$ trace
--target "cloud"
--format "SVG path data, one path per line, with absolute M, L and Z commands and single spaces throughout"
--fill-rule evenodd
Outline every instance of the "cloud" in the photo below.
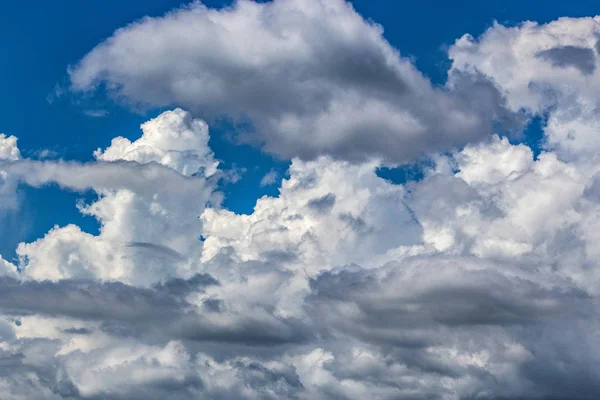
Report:
M 79 206 L 82 213 L 95 217 L 101 224 L 101 235 L 95 236 L 84 232 L 75 225 L 54 228 L 41 238 L 31 243 L 23 243 L 18 246 L 19 266 L 25 275 L 33 278 L 57 280 L 69 278 L 92 279 L 115 279 L 147 286 L 172 274 L 178 268 L 187 269 L 192 274 L 193 253 L 202 247 L 199 237 L 201 228 L 197 218 L 208 203 L 219 204 L 221 197 L 215 190 L 218 179 L 217 162 L 208 146 L 208 128 L 204 122 L 193 118 L 186 112 L 178 109 L 165 112 L 142 125 L 142 136 L 133 142 L 121 137 L 115 138 L 109 147 L 95 152 L 96 161 L 87 163 L 17 159 L 0 162 L 0 170 L 6 182 L 0 187 L 5 192 L 7 199 L 13 199 L 17 183 L 38 187 L 54 183 L 65 189 L 79 191 L 94 190 L 100 197 L 91 204 L 83 204 Z M 130 243 L 147 243 L 144 248 Z M 9 143 L 17 143 L 14 137 Z M 174 258 L 173 254 L 183 255 Z
M 377 382 L 377 387 L 393 392 L 392 382 L 406 381 L 409 388 L 420 396 L 469 398 L 493 393 L 492 398 L 510 398 L 524 396 L 569 396 L 569 385 L 554 385 L 542 374 L 536 376 L 522 373 L 522 369 L 554 370 L 536 365 L 539 359 L 552 359 L 552 366 L 560 357 L 554 351 L 557 341 L 569 340 L 554 334 L 559 320 L 568 325 L 586 326 L 597 312 L 588 295 L 564 283 L 564 289 L 545 289 L 536 282 L 537 277 L 526 278 L 510 265 L 482 265 L 486 261 L 466 258 L 428 257 L 390 264 L 375 270 L 352 268 L 324 273 L 311 281 L 312 293 L 307 300 L 310 315 L 318 320 L 326 318 L 328 329 L 334 330 L 332 341 L 366 342 L 382 350 L 370 354 L 370 363 L 354 373 L 346 360 L 333 363 L 325 369 L 362 383 Z M 563 374 L 570 376 L 589 388 L 597 388 L 600 382 L 592 376 L 581 377 L 578 365 L 563 370 Z M 546 347 L 538 345 L 538 339 L 530 336 L 534 332 L 550 339 Z M 397 398 L 408 398 L 412 396 L 395 389 Z M 442 381 L 451 382 L 448 386 L 439 385 Z M 535 389 L 528 389 L 532 382 Z
M 0 256 L 0 276 L 7 276 L 15 278 L 19 277 L 18 276 L 18 272 L 17 267 L 13 264 L 5 260 Z
M 13 136 L 0 135 L 0 207 L 14 207 L 17 185 L 41 186 L 55 184 L 66 190 L 93 190 L 98 197 L 78 210 L 100 221 L 100 233 L 93 235 L 76 225 L 56 226 L 39 239 L 18 245 L 16 265 L 0 258 L 0 388 L 5 398 L 60 399 L 404 399 L 593 399 L 600 390 L 599 309 L 600 171 L 597 153 L 597 70 L 590 61 L 600 35 L 597 18 L 563 19 L 544 25 L 529 22 L 510 28 L 496 24 L 479 38 L 464 36 L 449 50 L 453 63 L 446 87 L 434 88 L 382 38 L 381 28 L 365 20 L 343 1 L 279 0 L 268 3 L 242 1 L 219 11 L 196 4 L 126 26 L 86 56 L 71 72 L 73 89 L 86 91 L 102 84 L 124 101 L 187 105 L 195 114 L 176 108 L 144 123 L 136 140 L 117 137 L 89 163 L 22 158 Z M 268 150 L 293 158 L 276 197 L 262 196 L 248 215 L 222 208 L 218 180 L 232 180 L 236 171 L 222 171 L 209 146 L 209 124 L 193 115 L 216 115 L 249 116 Z M 531 148 L 485 129 L 492 117 L 511 123 L 523 111 L 544 121 L 544 150 L 536 158 Z M 397 185 L 378 176 L 379 167 L 425 151 L 433 152 L 420 180 Z M 267 185 L 280 179 L 269 172 Z
M 192 118 L 190 114 L 180 109 L 165 111 L 157 117 L 142 124 L 141 128 L 143 135 L 134 142 L 122 137 L 113 138 L 110 146 L 103 151 L 99 148 L 94 154 L 96 159 L 104 161 L 135 161 L 141 164 L 147 164 L 153 162 L 169 167 L 185 176 L 190 176 L 201 172 L 206 176 L 212 176 L 216 171 L 219 162 L 214 160 L 213 154 L 208 145 L 209 136 L 207 124 L 201 120 Z
M 41 160 L 46 159 L 48 159 L 57 158 L 58 154 L 58 152 L 54 150 L 50 149 L 40 149 L 34 152 L 34 157 Z
M 0 134 L 0 160 L 15 161 L 20 159 L 21 155 L 19 150 L 17 146 L 17 138 L 14 136 L 8 136 L 4 134 Z
M 244 316 L 230 310 L 215 314 L 205 314 L 184 299 L 190 293 L 197 295 L 205 292 L 205 287 L 218 286 L 219 282 L 209 275 L 198 274 L 187 280 L 175 279 L 158 284 L 149 289 L 132 287 L 118 282 L 108 282 L 68 280 L 54 282 L 18 281 L 11 278 L 2 278 L 0 285 L 4 290 L 0 300 L 0 310 L 6 315 L 19 316 L 36 315 L 66 318 L 99 323 L 98 329 L 112 336 L 138 337 L 141 341 L 173 339 L 222 343 L 239 343 L 247 345 L 275 345 L 306 340 L 308 331 L 297 321 L 275 317 L 265 310 Z M 40 304 L 35 301 L 36 293 L 46 300 Z M 63 333 L 80 334 L 79 330 Z
M 343 325 L 343 333 L 374 334 L 366 340 L 381 341 L 399 339 L 398 345 L 416 346 L 420 342 L 427 346 L 431 344 L 426 329 L 441 330 L 445 327 L 453 327 L 485 325 L 507 327 L 507 326 L 532 324 L 561 315 L 567 318 L 583 318 L 594 312 L 586 292 L 569 287 L 566 281 L 561 288 L 548 289 L 512 270 L 512 265 L 482 265 L 485 261 L 431 256 L 426 258 L 414 258 L 401 263 L 391 263 L 372 271 L 356 268 L 352 268 L 323 273 L 311 281 L 312 297 L 308 302 L 310 308 L 327 316 L 333 326 L 336 322 L 335 313 L 344 309 L 339 302 L 349 302 L 355 307 L 353 314 L 342 314 L 337 321 Z M 403 334 L 412 339 L 404 343 Z M 326 309 L 317 311 L 321 306 Z
M 335 205 L 336 197 L 334 193 L 330 193 L 326 195 L 319 198 L 311 199 L 308 203 L 308 207 L 314 210 L 327 212 Z
M 163 258 L 156 258 L 154 254 L 128 245 L 132 242 L 152 243 L 187 255 L 200 246 L 198 239 L 201 229 L 196 218 L 212 198 L 216 181 L 211 182 L 200 176 L 186 177 L 171 169 L 155 163 L 141 165 L 136 162 L 99 162 L 87 164 L 24 160 L 0 167 L 7 172 L 12 179 L 37 187 L 52 183 L 71 190 L 93 189 L 101 196 L 91 204 L 80 206 L 81 211 L 98 219 L 101 225 L 100 236 L 89 235 L 74 225 L 56 227 L 35 242 L 19 245 L 17 253 L 22 261 L 20 265 L 25 274 L 38 279 L 87 278 L 116 279 L 147 284 L 168 275 L 175 265 L 187 266 L 188 258 L 172 265 L 165 265 Z M 189 206 L 183 209 L 177 205 L 188 201 Z
M 502 109 L 502 104 L 486 101 L 496 93 L 493 85 L 463 79 L 461 91 L 435 87 L 405 58 L 384 39 L 382 27 L 364 19 L 346 1 L 280 0 L 259 3 L 244 0 L 217 11 L 196 2 L 157 18 L 146 18 L 118 30 L 108 39 L 100 44 L 69 70 L 72 92 L 87 92 L 103 86 L 116 98 L 131 104 L 144 104 L 152 106 L 182 106 L 211 119 L 224 116 L 243 123 L 249 119 L 253 128 L 239 134 L 242 139 L 264 143 L 263 149 L 285 158 L 313 159 L 324 154 L 349 160 L 361 160 L 377 157 L 393 164 L 402 163 L 421 154 L 444 150 L 486 137 L 492 132 L 492 121 Z M 477 95 L 469 92 L 474 85 L 479 86 Z
M 185 258 L 181 254 L 174 250 L 168 247 L 151 243 L 143 242 L 130 242 L 127 247 L 134 248 L 142 249 L 156 254 L 156 256 L 165 255 L 165 256 L 179 260 Z
M 425 172 L 425 178 L 407 187 L 392 184 L 374 175 L 376 165 L 354 165 L 325 158 L 312 162 L 293 161 L 288 180 L 283 180 L 279 198 L 261 198 L 251 216 L 207 209 L 203 215 L 205 243 L 204 259 L 222 262 L 230 257 L 280 263 L 288 270 L 295 271 L 295 277 L 282 286 L 280 298 L 277 312 L 282 315 L 295 315 L 310 323 L 321 339 L 311 352 L 293 359 L 302 383 L 313 398 L 341 397 L 356 398 L 377 392 L 377 398 L 468 398 L 472 397 L 505 398 L 571 396 L 572 386 L 554 384 L 560 359 L 570 359 L 574 366 L 561 372 L 594 392 L 600 383 L 592 375 L 580 373 L 600 357 L 591 347 L 589 334 L 596 329 L 598 277 L 588 267 L 598 259 L 593 245 L 596 207 L 587 199 L 595 193 L 585 164 L 580 166 L 560 161 L 554 153 L 543 153 L 536 161 L 526 145 L 511 145 L 506 138 L 492 137 L 488 141 L 436 159 L 436 167 Z M 574 351 L 587 353 L 590 358 L 579 364 L 570 356 L 560 357 L 555 347 L 582 341 L 586 344 Z M 578 326 L 578 331 L 560 334 L 562 326 Z M 284 258 L 274 254 L 275 249 L 294 255 Z M 539 336 L 547 338 L 544 346 L 537 345 Z M 403 390 L 397 387 L 398 380 L 404 382 Z M 541 366 L 545 359 L 551 366 Z
M 554 151 L 562 157 L 571 160 L 593 157 L 598 149 L 595 133 L 598 127 L 598 102 L 595 94 L 600 84 L 600 74 L 595 67 L 598 55 L 594 52 L 600 33 L 600 18 L 561 18 L 544 25 L 528 22 L 510 28 L 496 24 L 478 38 L 466 35 L 459 39 L 448 53 L 453 62 L 450 76 L 454 73 L 482 75 L 493 81 L 507 101 L 507 105 L 513 110 L 524 110 L 533 115 L 541 116 L 545 122 L 545 148 Z
M 108 111 L 99 109 L 88 109 L 90 110 L 85 110 L 83 111 L 86 116 L 97 118 L 100 118 L 105 116 L 108 115 Z
M 550 62 L 554 66 L 563 67 L 574 67 L 580 70 L 584 74 L 591 74 L 594 72 L 596 59 L 593 49 L 573 46 L 560 46 L 539 52 L 537 56 Z
M 260 185 L 262 187 L 274 185 L 277 182 L 278 178 L 278 174 L 275 170 L 271 169 L 261 180 Z
M 0 171 L 0 216 L 7 210 L 14 210 L 18 208 L 18 203 L 16 193 L 16 183 L 12 180 L 10 178 L 6 172 Z M 0 134 L 0 163 L 11 162 L 17 161 L 21 159 L 21 154 L 17 144 L 18 139 L 14 136 L 8 136 L 4 134 Z
M 418 243 L 421 230 L 403 201 L 406 194 L 405 188 L 385 181 L 376 175 L 376 163 L 356 164 L 324 157 L 307 162 L 294 160 L 289 170 L 290 177 L 282 181 L 279 198 L 265 197 L 259 199 L 251 215 L 237 215 L 227 210 L 206 209 L 201 218 L 205 240 L 202 258 L 205 262 L 216 256 L 224 248 L 231 248 L 242 261 L 254 259 L 268 261 L 275 255 L 289 254 L 295 268 L 310 270 L 349 263 L 372 264 L 374 257 L 403 245 L 407 247 Z M 401 231 L 388 224 L 393 219 Z

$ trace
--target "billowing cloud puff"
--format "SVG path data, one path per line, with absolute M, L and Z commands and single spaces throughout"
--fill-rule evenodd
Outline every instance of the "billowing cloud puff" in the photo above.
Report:
M 226 116 L 243 123 L 248 117 L 252 126 L 249 138 L 263 142 L 266 150 L 287 158 L 297 156 L 311 160 L 322 153 L 353 160 L 379 156 L 392 163 L 401 163 L 420 154 L 462 145 L 490 134 L 492 118 L 506 118 L 498 101 L 494 87 L 474 79 L 463 80 L 461 90 L 453 91 L 434 87 L 417 69 L 382 37 L 382 27 L 365 20 L 344 0 L 280 0 L 260 3 L 242 0 L 223 10 L 210 9 L 197 2 L 159 18 L 146 18 L 116 31 L 109 39 L 99 45 L 70 70 L 73 91 L 89 91 L 102 84 L 117 97 L 127 102 L 163 106 L 180 105 L 208 116 Z M 475 102 L 466 87 L 482 92 Z
M 0 170 L 0 217 L 3 210 L 10 209 L 17 207 L 17 203 L 15 195 L 15 182 L 9 180 L 6 172 Z M 16 161 L 21 159 L 21 155 L 17 145 L 17 138 L 14 136 L 8 136 L 4 134 L 0 134 L 0 163 Z
M 371 163 L 356 165 L 323 157 L 307 163 L 296 159 L 289 168 L 290 178 L 283 181 L 278 198 L 266 197 L 259 199 L 252 215 L 237 215 L 228 210 L 206 209 L 202 215 L 204 243 L 203 259 L 208 260 L 217 255 L 221 248 L 232 248 L 241 260 L 276 260 L 297 264 L 300 269 L 318 271 L 329 265 L 344 265 L 350 263 L 370 264 L 375 256 L 403 245 L 408 246 L 416 244 L 420 233 L 420 227 L 404 202 L 406 191 L 404 187 L 392 184 L 378 177 L 375 172 L 377 164 Z M 386 222 L 391 221 L 403 228 L 400 232 Z
M 156 118 L 144 123 L 141 127 L 143 135 L 133 143 L 126 138 L 120 137 L 113 139 L 110 146 L 103 151 L 99 149 L 94 154 L 96 159 L 104 161 L 116 161 L 120 160 L 135 161 L 141 164 L 155 162 L 173 169 L 185 176 L 190 176 L 201 172 L 206 176 L 214 175 L 218 164 L 213 158 L 212 152 L 208 146 L 209 137 L 207 124 L 201 120 L 192 118 L 190 114 L 180 109 L 165 112 Z
M 280 0 L 266 4 L 243 1 L 218 12 L 197 4 L 125 27 L 86 56 L 71 74 L 74 88 L 86 90 L 101 82 L 129 101 L 188 105 L 194 113 L 248 115 L 272 152 L 293 157 L 287 174 L 268 173 L 262 184 L 279 184 L 278 196 L 262 196 L 248 216 L 223 208 L 217 182 L 225 176 L 211 150 L 207 123 L 180 109 L 166 111 L 142 125 L 142 136 L 132 141 L 119 136 L 90 163 L 22 159 L 14 137 L 0 136 L 0 197 L 10 199 L 17 185 L 57 184 L 65 190 L 94 190 L 97 199 L 78 208 L 101 222 L 99 235 L 88 234 L 76 225 L 58 226 L 39 239 L 18 245 L 16 265 L 0 258 L 0 391 L 9 399 L 377 399 L 593 399 L 600 390 L 599 310 L 600 280 L 600 185 L 595 127 L 597 19 L 562 19 L 546 25 L 527 23 L 511 28 L 495 25 L 478 40 L 465 35 L 449 50 L 453 63 L 447 88 L 435 89 L 381 37 L 381 30 L 340 1 Z M 542 117 L 546 143 L 541 153 L 484 130 L 485 112 L 503 109 L 505 104 L 514 111 Z M 384 163 L 460 143 L 465 147 L 435 154 L 420 180 L 397 185 L 380 177 L 376 171 Z M 364 103 L 349 116 L 340 112 L 358 98 Z M 422 125 L 419 131 L 405 131 L 407 116 Z M 325 135 L 320 122 L 332 129 Z
M 56 183 L 62 187 L 73 190 L 94 190 L 100 197 L 91 204 L 80 204 L 80 210 L 85 214 L 93 216 L 101 223 L 100 235 L 96 236 L 83 232 L 75 225 L 54 228 L 45 237 L 34 242 L 20 245 L 17 250 L 24 275 L 38 279 L 92 278 L 115 279 L 134 284 L 148 284 L 175 274 L 194 274 L 193 260 L 188 257 L 203 246 L 199 240 L 201 228 L 197 218 L 209 202 L 216 204 L 221 200 L 214 191 L 216 182 L 216 162 L 208 146 L 208 129 L 203 121 L 192 118 L 181 109 L 166 112 L 142 125 L 143 136 L 132 143 L 123 138 L 115 138 L 107 149 L 95 153 L 98 162 L 85 164 L 56 161 L 20 160 L 0 167 L 11 181 L 19 181 L 34 186 Z
M 0 160 L 4 160 L 13 161 L 20 160 L 21 156 L 20 152 L 17 146 L 17 138 L 14 136 L 8 136 L 4 134 L 0 134 Z
M 599 55 L 600 17 L 590 18 L 563 18 L 545 25 L 529 22 L 513 27 L 506 27 L 496 24 L 477 39 L 467 34 L 460 38 L 450 50 L 449 55 L 453 61 L 452 72 L 482 74 L 490 78 L 506 98 L 508 106 L 514 110 L 524 109 L 547 120 L 545 131 L 546 146 L 550 149 L 554 149 L 562 156 L 576 159 L 582 156 L 589 157 L 595 155 L 599 149 L 596 135 L 599 126 L 597 93 L 600 86 L 600 71 L 597 67 Z

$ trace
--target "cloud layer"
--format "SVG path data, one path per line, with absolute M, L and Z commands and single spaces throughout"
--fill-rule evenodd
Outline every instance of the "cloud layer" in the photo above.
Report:
M 74 90 L 88 90 L 102 84 L 125 102 L 181 106 L 143 123 L 138 140 L 116 138 L 89 163 L 22 158 L 14 136 L 0 135 L 0 208 L 18 208 L 17 187 L 56 184 L 68 191 L 94 190 L 98 198 L 78 208 L 101 223 L 97 236 L 75 225 L 57 226 L 36 241 L 18 244 L 16 261 L 0 259 L 0 391 L 5 399 L 399 399 L 593 399 L 600 390 L 599 262 L 600 198 L 596 99 L 599 19 L 562 19 L 543 26 L 530 22 L 511 28 L 496 24 L 480 37 L 462 36 L 448 52 L 453 63 L 446 88 L 435 88 L 382 37 L 381 28 L 365 20 L 342 1 L 279 0 L 269 3 L 240 2 L 221 11 L 197 4 L 126 26 L 93 50 L 70 72 Z M 293 159 L 285 179 L 272 170 L 261 184 L 279 184 L 279 196 L 261 198 L 247 216 L 223 208 L 217 182 L 227 177 L 209 146 L 209 126 L 198 115 L 248 117 L 267 150 Z M 538 116 L 544 120 L 544 151 L 536 158 L 531 148 L 491 133 L 492 119 L 509 119 L 516 115 Z M 401 162 L 423 152 L 433 157 L 420 180 L 397 185 L 378 176 L 377 169 L 387 163 Z

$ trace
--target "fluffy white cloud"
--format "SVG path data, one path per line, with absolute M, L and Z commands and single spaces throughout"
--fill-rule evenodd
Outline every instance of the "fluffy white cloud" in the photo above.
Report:
M 364 20 L 345 0 L 276 0 L 268 3 L 240 0 L 229 7 L 216 11 L 196 2 L 158 18 L 147 18 L 118 30 L 69 70 L 73 91 L 89 91 L 102 84 L 116 96 L 128 102 L 164 106 L 180 105 L 208 116 L 227 116 L 241 122 L 249 118 L 253 126 L 247 139 L 262 141 L 266 150 L 287 157 L 314 158 L 323 153 L 352 160 L 383 156 L 388 162 L 400 163 L 420 154 L 464 144 L 490 134 L 492 118 L 504 118 L 493 87 L 472 79 L 463 79 L 460 90 L 452 91 L 435 87 L 406 59 L 382 37 L 382 27 Z M 473 101 L 473 90 L 478 90 L 477 100 Z
M 224 248 L 231 248 L 242 261 L 255 260 L 273 260 L 294 265 L 301 269 L 314 272 L 332 265 L 343 265 L 354 262 L 364 265 L 371 265 L 376 256 L 402 245 L 415 245 L 421 229 L 404 203 L 405 190 L 402 186 L 394 185 L 378 177 L 375 172 L 377 163 L 369 163 L 358 165 L 323 157 L 313 161 L 306 162 L 294 160 L 289 170 L 290 178 L 283 181 L 278 198 L 265 197 L 259 199 L 252 215 L 237 215 L 228 210 L 206 209 L 202 215 L 204 243 L 203 260 L 208 261 Z M 402 227 L 402 231 L 397 231 L 395 226 Z M 395 227 L 386 222 L 394 221 Z
M 524 109 L 531 113 L 547 118 L 545 139 L 549 149 L 555 149 L 562 156 L 573 160 L 583 157 L 592 157 L 597 153 L 599 144 L 596 136 L 598 129 L 598 100 L 596 94 L 600 88 L 600 70 L 597 66 L 600 49 L 600 17 L 588 18 L 563 18 L 544 25 L 529 22 L 511 28 L 496 24 L 476 39 L 469 35 L 461 37 L 450 50 L 449 56 L 454 61 L 450 75 L 454 72 L 483 74 L 491 79 L 506 98 L 508 106 L 515 110 Z
M 215 174 L 218 164 L 213 158 L 212 152 L 208 146 L 209 134 L 207 125 L 204 121 L 192 118 L 190 114 L 180 109 L 163 112 L 156 118 L 141 125 L 143 135 L 133 143 L 126 138 L 120 137 L 113 139 L 110 146 L 103 151 L 99 149 L 94 154 L 96 159 L 104 161 L 116 161 L 120 160 L 133 161 L 143 164 L 154 162 L 171 168 L 185 176 L 201 173 L 207 177 Z
M 199 216 L 208 202 L 212 201 L 218 205 L 219 195 L 214 190 L 217 178 L 217 164 L 208 146 L 208 129 L 205 123 L 178 109 L 166 112 L 142 125 L 143 135 L 133 143 L 124 138 L 115 138 L 107 149 L 94 153 L 99 162 L 86 164 L 48 161 L 43 162 L 27 160 L 14 162 L 3 166 L 2 170 L 13 181 L 21 181 L 34 186 L 56 183 L 65 188 L 75 190 L 93 189 L 100 197 L 90 205 L 80 205 L 81 212 L 95 217 L 101 224 L 101 234 L 96 236 L 83 232 L 76 226 L 56 227 L 43 238 L 31 243 L 21 243 L 17 250 L 24 275 L 37 279 L 92 278 L 115 280 L 136 284 L 147 285 L 172 275 L 193 275 L 195 270 L 193 254 L 201 249 Z
M 13 264 L 5 260 L 0 256 L 0 276 L 9 276 L 15 278 L 19 277 L 18 276 L 18 272 L 17 267 Z
M 12 209 L 17 207 L 17 200 L 15 194 L 16 187 L 14 182 L 9 181 L 7 173 L 0 170 L 0 215 L 4 209 Z M 0 134 L 0 163 L 16 161 L 21 159 L 21 155 L 17 145 L 17 138 L 14 136 L 8 136 L 4 134 Z
M 0 160 L 5 161 L 15 161 L 20 159 L 21 155 L 19 150 L 17 146 L 17 138 L 14 136 L 8 136 L 4 134 L 0 134 Z

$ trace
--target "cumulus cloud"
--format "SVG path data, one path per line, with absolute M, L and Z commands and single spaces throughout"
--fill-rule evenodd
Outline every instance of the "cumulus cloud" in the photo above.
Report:
M 18 245 L 15 264 L 0 258 L 0 390 L 8 399 L 365 399 L 593 399 L 600 390 L 599 309 L 600 169 L 595 150 L 598 18 L 562 19 L 542 26 L 531 22 L 510 28 L 495 24 L 481 38 L 463 37 L 449 50 L 453 63 L 447 88 L 434 88 L 381 37 L 381 30 L 340 1 L 278 0 L 271 3 L 240 2 L 218 12 L 197 4 L 125 27 L 86 56 L 72 72 L 74 89 L 86 90 L 101 82 L 129 101 L 187 105 L 197 113 L 248 113 L 271 151 L 294 157 L 285 178 L 269 172 L 262 182 L 280 186 L 278 197 L 263 196 L 247 216 L 223 208 L 217 182 L 232 175 L 221 169 L 209 146 L 209 124 L 180 109 L 166 111 L 142 125 L 138 140 L 117 137 L 89 163 L 22 159 L 14 137 L 0 136 L 0 194 L 9 200 L 20 183 L 36 187 L 54 183 L 67 190 L 93 190 L 99 198 L 78 208 L 100 221 L 100 234 L 92 235 L 75 225 L 56 226 L 40 239 Z M 498 119 L 523 111 L 544 118 L 545 149 L 535 158 L 532 149 L 485 130 L 480 119 L 489 103 Z M 377 176 L 381 164 L 450 145 L 459 132 L 463 148 L 433 154 L 421 180 L 398 185 Z M 407 142 L 406 115 L 423 125 L 414 145 Z M 366 106 L 347 118 L 339 113 L 360 93 Z M 331 145 L 321 146 L 322 126 L 331 126 Z M 451 122 L 455 111 L 472 122 Z M 439 127 L 445 139 L 431 147 Z M 376 121 L 394 128 L 380 131 Z M 396 145 L 377 147 L 391 138 Z M 308 144 L 294 147 L 301 136 Z
M 216 11 L 196 2 L 158 18 L 146 18 L 118 30 L 70 69 L 71 89 L 76 92 L 90 91 L 101 85 L 119 99 L 129 103 L 162 106 L 180 105 L 210 117 L 226 116 L 240 122 L 250 120 L 253 128 L 241 134 L 247 139 L 263 142 L 266 150 L 287 158 L 298 156 L 308 160 L 323 154 L 353 160 L 380 157 L 391 163 L 401 163 L 421 154 L 462 145 L 490 134 L 492 120 L 502 114 L 502 104 L 490 101 L 496 91 L 492 85 L 465 78 L 460 91 L 434 87 L 415 67 L 384 39 L 382 27 L 362 18 L 349 3 L 342 0 L 279 0 L 268 2 L 241 0 L 226 8 Z M 475 101 L 471 90 L 482 91 Z
M 21 156 L 20 152 L 17 146 L 17 138 L 14 136 L 8 136 L 4 134 L 0 134 L 0 160 L 4 160 L 13 161 L 20 160 Z
M 451 73 L 481 74 L 490 78 L 506 99 L 509 107 L 514 110 L 523 109 L 531 114 L 541 116 L 546 120 L 545 137 L 547 148 L 554 150 L 563 157 L 574 160 L 583 156 L 590 157 L 597 153 L 598 145 L 595 134 L 598 128 L 598 102 L 596 93 L 600 84 L 600 75 L 596 67 L 598 60 L 598 40 L 600 33 L 600 17 L 589 18 L 563 18 L 544 25 L 530 21 L 514 27 L 507 27 L 497 24 L 488 30 L 479 38 L 466 35 L 459 39 L 450 50 L 449 55 L 453 62 Z
M 165 112 L 142 126 L 142 136 L 133 142 L 121 137 L 115 138 L 107 149 L 94 152 L 98 161 L 85 164 L 61 161 L 16 160 L 0 164 L 0 169 L 6 178 L 6 187 L 14 191 L 15 185 L 20 182 L 36 187 L 54 183 L 66 189 L 79 191 L 94 190 L 100 197 L 92 203 L 79 205 L 82 213 L 95 217 L 102 224 L 99 236 L 88 234 L 75 225 L 56 227 L 35 242 L 20 244 L 17 250 L 20 261 L 19 266 L 25 275 L 39 279 L 91 278 L 116 279 L 135 284 L 147 285 L 176 273 L 177 268 L 194 273 L 189 256 L 203 246 L 198 239 L 201 231 L 197 218 L 208 203 L 219 205 L 220 195 L 214 191 L 218 179 L 217 164 L 208 146 L 208 128 L 204 122 L 192 118 L 185 111 L 177 110 Z
M 208 146 L 209 134 L 207 125 L 204 121 L 192 118 L 190 114 L 180 109 L 176 109 L 161 114 L 156 118 L 142 124 L 141 128 L 143 135 L 133 143 L 126 138 L 118 137 L 113 139 L 110 146 L 103 151 L 99 148 L 94 154 L 96 159 L 104 161 L 116 161 L 120 160 L 135 161 L 141 164 L 147 164 L 153 162 L 166 166 L 185 176 L 189 176 L 200 173 L 206 176 L 214 175 L 217 169 L 218 162 L 214 160 L 212 152 Z
M 18 203 L 16 195 L 16 183 L 11 179 L 5 171 L 0 171 L 0 218 L 6 210 L 13 210 L 18 207 Z M 0 134 L 0 163 L 13 162 L 21 159 L 21 154 L 17 144 L 18 139 L 14 136 L 8 136 L 4 134 Z
M 405 188 L 383 180 L 376 175 L 376 162 L 357 165 L 343 161 L 335 161 L 328 157 L 323 157 L 313 161 L 294 160 L 289 170 L 290 178 L 282 181 L 279 198 L 265 197 L 259 199 L 251 215 L 237 215 L 228 210 L 208 208 L 202 215 L 204 243 L 203 260 L 207 261 L 219 254 L 220 250 L 226 247 L 236 250 L 236 254 L 242 261 L 280 259 L 290 261 L 305 270 L 318 270 L 329 265 L 342 265 L 353 262 L 363 264 L 369 262 L 374 256 L 403 245 L 407 247 L 417 244 L 421 229 L 404 202 Z M 401 232 L 397 230 L 386 221 L 392 221 L 403 228 Z

